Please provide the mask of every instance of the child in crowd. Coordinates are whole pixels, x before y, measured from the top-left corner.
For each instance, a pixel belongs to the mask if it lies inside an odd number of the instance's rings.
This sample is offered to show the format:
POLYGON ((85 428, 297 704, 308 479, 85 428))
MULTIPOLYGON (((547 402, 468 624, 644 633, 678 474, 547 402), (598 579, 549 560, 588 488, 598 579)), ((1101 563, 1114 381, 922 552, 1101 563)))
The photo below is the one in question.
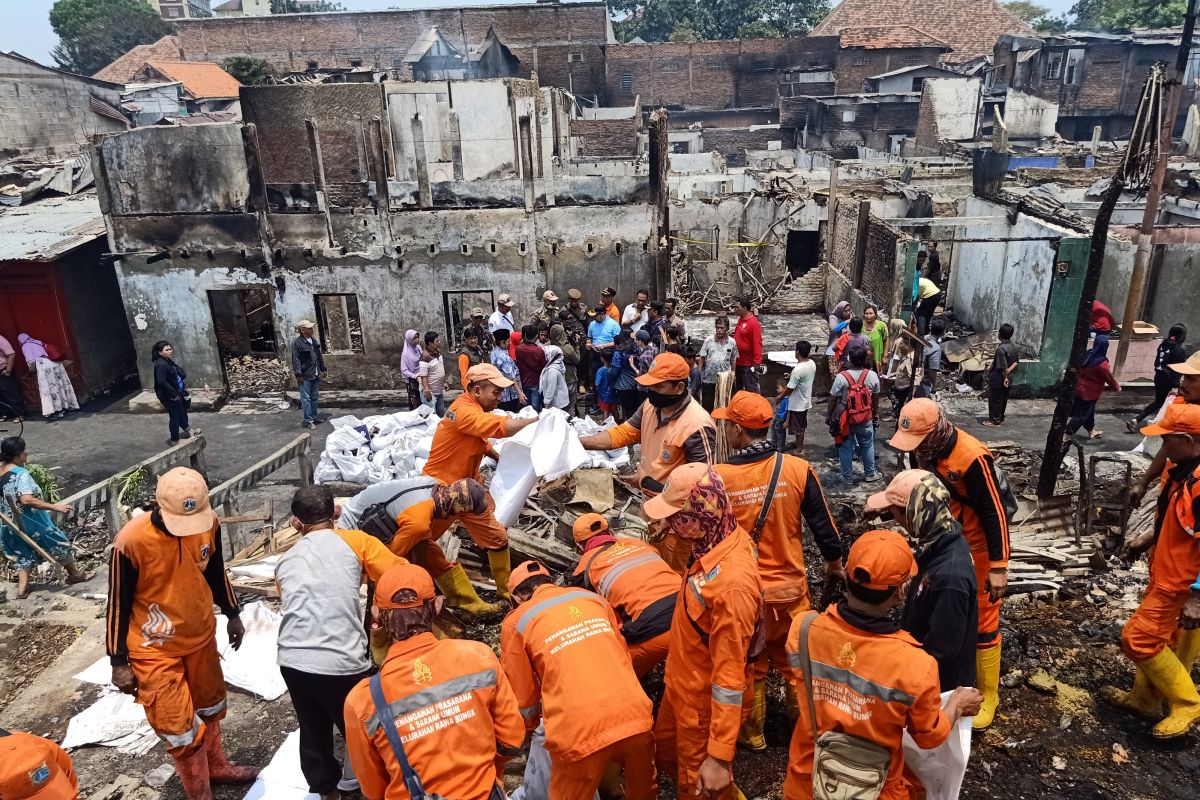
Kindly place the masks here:
POLYGON ((606 417, 613 414, 616 406, 616 393, 611 381, 611 370, 612 354, 606 350, 599 354, 603 365, 597 369, 595 381, 596 399, 597 406, 600 410, 601 414, 606 417))
POLYGON ((863 333, 864 323, 862 318, 854 317, 849 321, 846 332, 841 335, 835 343, 833 355, 839 371, 849 368, 849 352, 858 347, 864 347, 870 350, 872 346, 869 337, 863 333))
POLYGON ((701 396, 702 378, 702 372, 698 364, 698 350, 693 346, 689 345, 685 347, 684 356, 690 368, 688 383, 688 393, 699 402, 701 396))
POLYGON ((885 377, 890 382, 891 390, 890 394, 893 407, 893 416, 898 418, 900 409, 912 397, 914 364, 912 344, 903 337, 895 343, 894 356, 891 360, 891 370, 885 377))
POLYGON ((795 346, 795 353, 797 364, 793 367, 787 383, 780 386, 776 401, 787 400, 787 412, 786 417, 779 426, 782 430, 778 442, 781 446, 786 433, 791 433, 795 439, 794 448, 797 455, 803 455, 809 410, 812 405, 812 394, 816 371, 816 364, 810 357, 812 344, 806 340, 798 340, 795 346))

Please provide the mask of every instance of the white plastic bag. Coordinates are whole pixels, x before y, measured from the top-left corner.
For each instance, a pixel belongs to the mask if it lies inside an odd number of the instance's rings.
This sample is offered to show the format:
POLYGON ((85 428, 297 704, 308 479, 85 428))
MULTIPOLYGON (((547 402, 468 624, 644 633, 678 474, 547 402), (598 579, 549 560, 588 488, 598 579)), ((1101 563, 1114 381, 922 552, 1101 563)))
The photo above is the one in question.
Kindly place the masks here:
MULTIPOLYGON (((926 792, 926 800, 957 800, 969 759, 973 717, 963 717, 956 722, 947 740, 940 746, 927 750, 921 749, 905 730, 903 737, 903 749, 906 766, 921 780, 926 792)), ((941 696, 943 707, 952 692, 945 692, 941 696)))

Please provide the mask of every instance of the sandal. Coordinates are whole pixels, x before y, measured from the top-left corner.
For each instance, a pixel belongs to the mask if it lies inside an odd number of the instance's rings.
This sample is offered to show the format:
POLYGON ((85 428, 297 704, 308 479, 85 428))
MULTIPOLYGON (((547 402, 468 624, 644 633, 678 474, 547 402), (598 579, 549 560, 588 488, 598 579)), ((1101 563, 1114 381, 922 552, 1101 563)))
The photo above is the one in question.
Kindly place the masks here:
POLYGON ((82 573, 74 578, 68 576, 67 581, 67 585, 73 585, 83 583, 91 580, 94 576, 94 574, 82 573))
POLYGON ((1137 421, 1133 420, 1127 420, 1126 425, 1127 431, 1132 434, 1135 434, 1139 432, 1137 421))
POLYGON ((1089 434, 1089 439, 1094 440, 1098 440, 1103 436, 1102 431, 1094 431, 1089 434))

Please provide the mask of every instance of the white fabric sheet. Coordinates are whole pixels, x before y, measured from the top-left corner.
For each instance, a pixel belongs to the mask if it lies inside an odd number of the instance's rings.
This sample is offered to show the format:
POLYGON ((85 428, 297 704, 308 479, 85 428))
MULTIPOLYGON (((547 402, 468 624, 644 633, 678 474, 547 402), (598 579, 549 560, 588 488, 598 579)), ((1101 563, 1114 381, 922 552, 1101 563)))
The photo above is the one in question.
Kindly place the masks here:
POLYGON ((241 616, 246 632, 240 649, 234 650, 229 643, 224 619, 218 620, 216 639, 221 658, 221 666, 226 682, 266 700, 275 700, 287 691, 277 663, 278 634, 282 616, 268 608, 264 603, 256 602, 243 607, 241 616))
POLYGON ((290 733, 272 758, 270 762, 261 772, 244 797, 244 800, 318 800, 319 796, 308 792, 307 782, 302 774, 299 747, 299 729, 290 733))
MULTIPOLYGON (((954 726, 948 739, 939 747, 928 750, 921 750, 906 731, 903 735, 903 746, 905 763, 922 782, 926 791, 926 800, 957 800, 969 758, 973 717, 959 718, 954 726)), ((951 692, 944 692, 941 696, 943 707, 951 692)))

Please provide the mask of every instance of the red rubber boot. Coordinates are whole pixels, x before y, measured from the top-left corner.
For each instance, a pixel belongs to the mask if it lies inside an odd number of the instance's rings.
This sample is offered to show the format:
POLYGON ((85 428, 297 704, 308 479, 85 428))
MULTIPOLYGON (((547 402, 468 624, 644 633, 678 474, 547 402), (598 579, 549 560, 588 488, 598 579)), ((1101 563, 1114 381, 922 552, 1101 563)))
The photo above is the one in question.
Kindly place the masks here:
POLYGON ((254 781, 260 770, 254 767, 236 765, 229 762, 224 750, 221 733, 221 721, 206 722, 203 751, 207 757, 207 766, 211 782, 219 784, 242 784, 254 781))
POLYGON ((178 774, 186 796, 190 800, 213 800, 213 796, 210 781, 210 773, 206 746, 202 744, 200 748, 189 755, 183 756, 174 756, 176 768, 178 774))

